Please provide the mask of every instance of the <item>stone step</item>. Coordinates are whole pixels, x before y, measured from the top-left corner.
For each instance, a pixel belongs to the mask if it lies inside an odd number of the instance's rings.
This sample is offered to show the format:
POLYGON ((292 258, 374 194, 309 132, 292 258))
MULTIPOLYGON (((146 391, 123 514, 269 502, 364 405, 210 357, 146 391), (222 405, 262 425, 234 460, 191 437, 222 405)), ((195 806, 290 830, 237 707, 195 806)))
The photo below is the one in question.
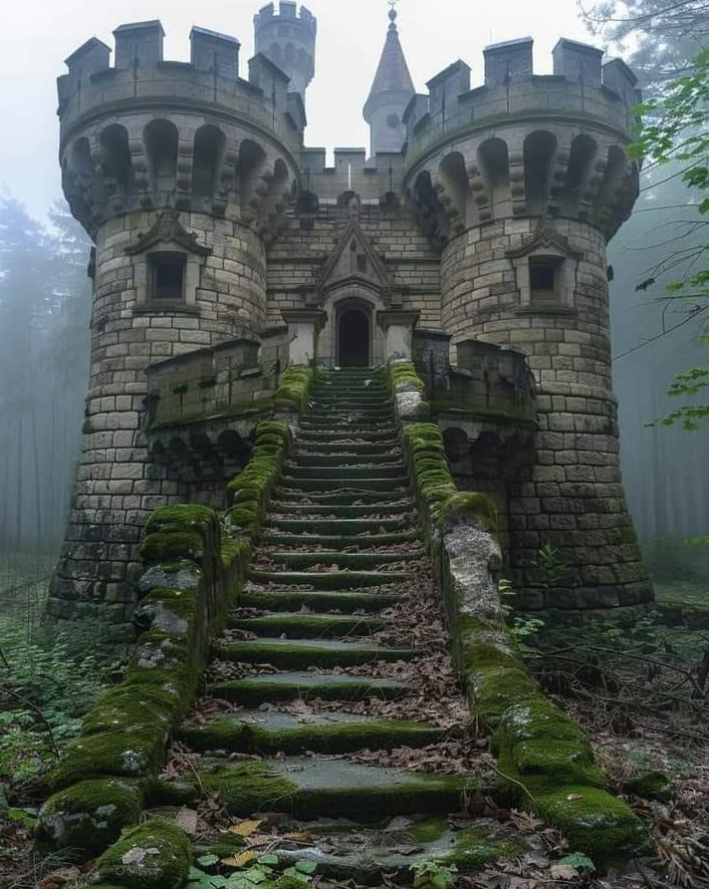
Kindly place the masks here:
POLYGON ((371 823, 393 816, 404 816, 416 813, 441 814, 462 809, 464 795, 477 789, 474 781, 457 777, 409 772, 400 769, 361 765, 343 760, 321 759, 316 756, 242 763, 225 759, 204 761, 200 773, 200 781, 207 793, 216 794, 230 815, 244 817, 269 812, 283 812, 298 818, 328 817, 353 818, 371 823))
POLYGON ((322 434, 336 434, 342 437, 346 435, 355 436, 362 436, 374 440, 373 435, 377 433, 383 433, 390 437, 396 436, 396 430, 389 418, 382 421, 368 421, 355 418, 337 417, 327 415, 321 418, 313 419, 305 417, 301 420, 300 429, 304 432, 316 432, 322 434))
MULTIPOLYGON (((417 530, 407 530, 399 533, 383 534, 379 533, 363 534, 356 536, 334 536, 322 534, 317 532, 297 534, 267 534, 262 537, 262 543, 269 546, 288 547, 302 547, 316 543, 331 550, 340 550, 351 547, 358 547, 365 550, 372 547, 378 547, 418 541, 422 538, 417 530)), ((338 531, 337 523, 331 520, 326 524, 329 531, 338 531)))
POLYGON ((387 409, 393 412, 394 408, 394 401, 389 393, 363 393, 351 394, 343 392, 339 393, 320 394, 314 393, 309 397, 308 407, 317 410, 325 410, 333 408, 337 410, 354 410, 387 409))
POLYGON ((402 746, 417 748, 436 743, 446 734, 445 730, 423 722, 409 722, 341 713, 312 714, 305 717, 277 711, 245 710, 236 715, 224 717, 204 725, 185 727, 179 731, 178 737, 199 752, 219 750, 266 755, 284 754, 289 755, 301 754, 305 751, 333 755, 348 753, 365 749, 376 750, 389 750, 402 746))
MULTIPOLYGON (((351 536, 355 537, 360 534, 377 534, 382 530, 394 532, 408 533, 412 530, 411 521, 405 514, 399 517, 367 519, 320 519, 306 514, 305 506, 297 519, 280 519, 268 516, 266 522, 267 527, 278 531, 298 535, 303 533, 329 535, 333 533, 347 537, 351 536)), ((265 542, 270 538, 264 537, 265 542)), ((308 512, 312 507, 307 507, 308 512)))
POLYGON ((324 640, 294 640, 275 638, 266 638, 257 641, 232 643, 217 641, 213 646, 214 657, 231 662, 250 664, 267 664, 282 670, 306 669, 310 667, 326 668, 357 666, 380 660, 390 662, 407 661, 417 657, 417 652, 411 649, 380 646, 374 644, 324 640))
POLYGON ((263 590, 244 594, 239 597, 239 606, 246 608, 255 608, 270 612, 280 611, 293 612, 303 609, 319 613, 336 611, 348 614, 363 612, 375 614, 404 601, 404 597, 391 594, 324 590, 315 591, 263 590))
POLYGON ((344 407, 332 407, 324 406, 319 410, 310 407, 302 417, 303 423, 317 423, 325 428, 334 423, 354 423, 366 425, 370 422, 374 424, 383 423, 392 424, 394 417, 393 411, 390 407, 348 410, 344 407))
POLYGON ((379 456, 386 455, 395 450, 400 453, 399 442, 372 444, 362 443, 358 444, 344 442, 340 444, 336 443, 330 443, 326 444, 313 442, 303 442, 299 440, 295 453, 299 459, 303 456, 309 457, 320 453, 331 459, 338 459, 338 455, 345 454, 355 454, 359 456, 379 456))
POLYGON ((379 566, 417 561, 425 556, 425 551, 422 546, 419 551, 415 553, 383 552, 369 552, 345 553, 335 550, 309 553, 303 552, 270 552, 263 554, 270 562, 284 567, 290 571, 301 571, 317 565, 336 566, 341 569, 348 569, 352 571, 365 571, 379 568, 379 566))
POLYGON ((299 467, 327 467, 358 468, 364 465, 387 465, 396 463, 399 467, 403 467, 403 459, 401 451, 382 448, 379 453, 328 453, 320 451, 306 452, 299 448, 294 455, 294 463, 299 467))
POLYGON ((258 617, 246 618, 229 618, 227 627, 255 633, 258 637, 285 637, 291 639, 320 639, 356 636, 368 636, 385 628, 388 622, 383 619, 358 615, 344 615, 325 612, 317 614, 281 611, 283 612, 269 612, 258 617))
POLYGON ((352 440, 363 441, 369 444, 383 443, 383 442, 395 444, 400 442, 398 431, 393 427, 381 429, 351 427, 347 429, 339 429, 334 431, 320 428, 300 428, 298 432, 298 441, 310 444, 323 444, 329 447, 335 444, 346 444, 352 440))
MULTIPOLYGON (((410 500, 394 501, 379 504, 375 503, 366 503, 359 505, 344 505, 332 503, 315 503, 277 502, 271 501, 268 524, 273 525, 273 515, 287 515, 307 521, 316 517, 329 516, 335 516, 339 519, 354 519, 360 517, 365 520, 368 516, 379 515, 386 515, 387 519, 402 521, 396 517, 415 511, 415 504, 410 500)), ((324 530, 319 533, 328 533, 329 523, 323 523, 324 530)), ((365 526, 364 531, 369 530, 365 526)))
POLYGON ((296 487, 287 487, 282 484, 274 493, 273 502, 296 502, 305 506, 310 505, 363 505, 372 504, 379 508, 388 503, 399 504, 408 501, 412 501, 411 492, 381 491, 370 491, 352 486, 342 490, 318 492, 306 492, 296 487))
POLYGON ((392 466, 385 466, 377 465, 349 467, 342 464, 331 466, 311 466, 294 463, 287 464, 284 470, 286 477, 299 480, 324 479, 346 480, 353 479, 367 479, 374 475, 378 479, 400 479, 405 477, 406 471, 402 462, 398 461, 392 466))
POLYGON ((319 590, 357 590, 397 583, 410 583, 412 579, 412 574, 399 572, 355 571, 329 572, 325 573, 311 572, 301 572, 259 571, 249 570, 246 577, 256 584, 272 584, 280 587, 300 585, 319 590))
POLYGON ((371 477, 357 478, 348 477, 330 478, 315 477, 309 478, 297 478, 290 476, 285 476, 282 480, 283 487, 303 492, 317 492, 340 491, 347 489, 362 491, 392 492, 409 490, 409 482, 407 477, 403 475, 388 477, 375 476, 371 477))
POLYGON ((393 680, 352 676, 326 672, 310 672, 300 670, 250 676, 237 680, 208 684, 207 691, 209 695, 246 707, 257 708, 264 704, 296 700, 320 699, 327 701, 360 701, 371 697, 384 700, 396 700, 412 694, 415 690, 411 685, 393 680))
MULTIPOLYGON (((485 867, 493 866, 499 859, 520 858, 532 846, 523 834, 507 829, 501 834, 499 825, 487 819, 465 819, 459 814, 450 817, 415 815, 379 825, 365 824, 337 819, 319 819, 313 822, 294 820, 288 822, 288 832, 309 839, 310 845, 292 843, 285 839, 271 849, 285 866, 292 866, 301 860, 316 863, 318 875, 341 884, 378 887, 386 885, 413 886, 419 877, 420 865, 438 864, 443 872, 454 867, 457 875, 477 873, 485 867)), ((500 797, 499 788, 492 786, 485 789, 490 796, 500 797)), ((504 879, 496 882, 494 878, 478 885, 507 885, 504 879)), ((429 880, 428 885, 439 885, 429 880)))

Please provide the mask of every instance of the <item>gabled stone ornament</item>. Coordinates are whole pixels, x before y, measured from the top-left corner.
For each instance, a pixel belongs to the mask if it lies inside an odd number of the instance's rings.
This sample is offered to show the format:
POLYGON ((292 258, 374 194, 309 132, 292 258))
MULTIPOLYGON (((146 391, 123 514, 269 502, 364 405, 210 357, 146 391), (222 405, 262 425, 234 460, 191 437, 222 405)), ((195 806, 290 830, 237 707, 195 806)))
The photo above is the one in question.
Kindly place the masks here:
POLYGON ((506 251, 506 256, 511 259, 519 259, 544 249, 563 255, 575 260, 580 260, 584 254, 573 249, 567 238, 561 235, 554 227, 550 217, 546 216, 540 219, 535 234, 525 239, 520 247, 506 251))
POLYGON ((340 285, 359 283, 378 292, 387 305, 399 302, 396 297, 395 286, 383 259, 374 249, 358 220, 352 218, 344 231, 337 246, 326 261, 317 279, 316 286, 319 303, 323 302, 328 291, 340 285))
POLYGON ((188 252, 201 256, 208 256, 212 254, 212 249, 199 244, 195 233, 189 233, 179 221, 179 212, 169 209, 162 212, 148 232, 138 235, 138 243, 124 249, 127 255, 136 255, 147 251, 161 244, 171 243, 180 246, 188 252))

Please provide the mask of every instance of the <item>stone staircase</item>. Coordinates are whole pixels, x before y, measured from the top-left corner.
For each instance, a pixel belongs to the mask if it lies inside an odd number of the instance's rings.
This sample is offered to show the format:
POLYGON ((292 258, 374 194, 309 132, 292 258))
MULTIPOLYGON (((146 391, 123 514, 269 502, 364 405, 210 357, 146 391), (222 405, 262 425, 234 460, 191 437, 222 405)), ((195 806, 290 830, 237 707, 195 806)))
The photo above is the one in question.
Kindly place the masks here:
MULTIPOLYGON (((315 383, 297 438, 297 446, 270 507, 260 548, 255 552, 246 589, 223 637, 215 643, 208 695, 220 702, 221 715, 206 722, 193 721, 182 730, 181 739, 205 755, 204 789, 218 791, 231 816, 249 817, 276 811, 292 819, 290 832, 308 830, 317 819, 320 840, 327 834, 327 846, 300 844, 291 849, 293 857, 311 858, 338 875, 377 880, 379 873, 433 857, 449 857, 475 834, 441 816, 461 812, 464 798, 482 787, 473 775, 426 773, 391 764, 379 765, 355 760, 361 751, 419 750, 465 734, 466 708, 457 688, 448 688, 457 717, 430 721, 406 717, 406 701, 426 698, 426 670, 417 679, 416 664, 425 665, 432 653, 418 648, 403 616, 415 616, 422 590, 432 596, 430 573, 401 450, 392 401, 380 372, 355 369, 324 373, 315 383), (400 827, 385 831, 393 817, 400 827)), ((287 840, 278 846, 278 854, 289 855, 287 840)))

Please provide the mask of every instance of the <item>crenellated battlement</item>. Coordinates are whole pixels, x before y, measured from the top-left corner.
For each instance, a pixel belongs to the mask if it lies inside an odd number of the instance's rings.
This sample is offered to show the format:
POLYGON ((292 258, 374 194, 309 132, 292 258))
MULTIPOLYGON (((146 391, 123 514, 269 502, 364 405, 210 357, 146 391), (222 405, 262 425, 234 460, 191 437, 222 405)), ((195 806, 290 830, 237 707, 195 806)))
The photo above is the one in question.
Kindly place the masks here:
POLYGON ((634 108, 640 98, 635 75, 621 60, 614 60, 602 65, 602 50, 576 41, 561 39, 553 51, 553 75, 534 75, 532 38, 526 38, 488 46, 484 52, 484 84, 471 89, 471 68, 461 61, 454 63, 428 82, 429 95, 417 95, 410 103, 405 116, 407 131, 407 165, 411 166, 438 143, 466 131, 501 121, 522 120, 528 117, 569 118, 593 121, 624 134, 629 133, 635 123, 634 108))
POLYGON ((274 2, 262 7, 254 17, 254 25, 257 31, 261 28, 274 24, 299 26, 311 32, 314 37, 317 33, 317 19, 304 5, 298 10, 296 2, 287 2, 287 0, 281 0, 279 7, 279 13, 276 13, 274 2))
POLYGON ((255 42, 256 52, 264 55, 288 74, 290 79, 289 90, 298 93, 304 100, 306 91, 315 74, 315 55, 317 31, 317 20, 307 8, 303 6, 298 10, 297 3, 283 1, 280 5, 278 15, 273 3, 264 6, 254 18, 255 42))
POLYGON ((430 237, 442 244, 473 226, 506 219, 528 217, 567 217, 597 226, 609 240, 630 213, 638 193, 639 167, 624 151, 632 139, 636 105, 640 98, 635 75, 620 59, 602 65, 602 50, 563 38, 553 50, 554 74, 542 76, 533 74, 533 40, 529 37, 490 46, 485 51, 485 85, 471 89, 471 68, 459 60, 428 82, 429 94, 413 97, 404 116, 408 137, 405 153, 405 187, 418 210, 421 223, 430 237))
POLYGON ((68 73, 58 78, 59 110, 62 146, 74 135, 77 124, 101 114, 115 113, 126 107, 133 111, 151 104, 165 108, 183 109, 187 106, 250 122, 255 127, 270 132, 296 154, 301 143, 304 116, 288 93, 288 76, 265 58, 257 56, 249 62, 249 80, 240 77, 240 43, 236 38, 198 27, 193 28, 190 35, 190 62, 165 60, 163 56, 163 29, 159 20, 122 25, 115 30, 115 64, 110 66, 111 48, 95 38, 88 40, 66 60, 68 73))

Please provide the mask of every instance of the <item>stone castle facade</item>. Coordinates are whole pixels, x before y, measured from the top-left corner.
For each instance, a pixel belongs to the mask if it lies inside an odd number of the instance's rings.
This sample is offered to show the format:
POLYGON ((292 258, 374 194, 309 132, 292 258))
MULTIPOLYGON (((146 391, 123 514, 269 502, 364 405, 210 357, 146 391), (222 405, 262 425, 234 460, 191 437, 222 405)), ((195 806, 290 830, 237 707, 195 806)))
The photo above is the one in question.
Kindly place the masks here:
POLYGON ((235 38, 194 27, 190 63, 163 60, 163 29, 158 21, 124 25, 115 30, 115 51, 93 38, 71 55, 59 83, 62 183, 73 212, 95 240, 91 378, 81 459, 67 537, 51 590, 50 612, 58 617, 106 616, 117 625, 129 625, 137 598, 138 545, 146 517, 154 507, 186 501, 218 503, 225 480, 247 461, 254 425, 272 405, 278 375, 287 364, 374 365, 412 357, 428 385, 432 415, 441 426, 459 488, 488 491, 497 501, 509 560, 507 572, 528 607, 594 614, 605 608, 636 609, 652 599, 621 486, 616 406, 611 380, 606 244, 629 215, 638 192, 639 166, 626 155, 637 97, 635 77, 621 60, 603 63, 601 50, 562 38, 554 50, 554 75, 534 75, 531 38, 490 46, 485 51, 483 84, 471 89, 471 68, 459 60, 429 81, 427 94, 415 93, 392 11, 385 46, 364 111, 371 133, 371 149, 336 149, 334 168, 326 166, 326 150, 305 147, 306 90, 315 73, 316 20, 308 10, 285 1, 264 7, 255 17, 256 55, 244 67, 235 38), (544 568, 538 553, 547 544, 559 552, 560 570, 544 568))

